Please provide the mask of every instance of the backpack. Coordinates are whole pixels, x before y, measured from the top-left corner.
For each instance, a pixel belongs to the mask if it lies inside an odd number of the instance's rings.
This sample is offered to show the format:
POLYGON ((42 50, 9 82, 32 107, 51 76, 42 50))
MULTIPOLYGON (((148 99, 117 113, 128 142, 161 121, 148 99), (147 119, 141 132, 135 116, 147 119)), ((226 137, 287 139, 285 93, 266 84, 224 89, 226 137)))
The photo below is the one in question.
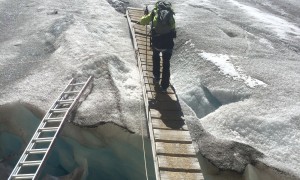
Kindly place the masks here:
POLYGON ((173 16, 175 14, 171 7, 171 3, 167 2, 159 1, 156 4, 156 14, 157 22, 155 27, 153 27, 153 19, 155 14, 154 13, 154 9, 152 12, 152 25, 151 29, 154 29, 155 33, 160 34, 165 34, 171 32, 172 28, 172 22, 174 23, 175 21, 173 16))

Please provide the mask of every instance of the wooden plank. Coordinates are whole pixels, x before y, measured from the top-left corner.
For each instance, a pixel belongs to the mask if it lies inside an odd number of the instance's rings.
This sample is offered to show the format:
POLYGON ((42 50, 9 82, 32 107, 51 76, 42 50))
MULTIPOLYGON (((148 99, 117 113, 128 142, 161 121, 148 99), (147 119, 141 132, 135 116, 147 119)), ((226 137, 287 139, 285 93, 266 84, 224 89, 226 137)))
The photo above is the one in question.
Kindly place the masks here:
POLYGON ((131 8, 129 10, 130 13, 139 13, 144 14, 144 10, 142 9, 141 9, 133 8, 135 9, 131 8))
POLYGON ((138 34, 147 36, 150 34, 144 30, 136 29, 135 28, 135 33, 138 34))
POLYGON ((152 118, 157 118, 165 120, 164 119, 176 120, 182 118, 183 118, 183 113, 180 111, 163 111, 150 108, 150 114, 152 118))
POLYGON ((172 143, 156 142, 156 146, 157 154, 162 155, 166 155, 184 157, 196 157, 196 155, 193 144, 192 143, 190 144, 172 143))
POLYGON ((127 7, 128 11, 143 11, 143 9, 142 8, 132 7, 128 7, 128 9, 127 7))
POLYGON ((148 38, 147 42, 144 38, 143 40, 140 41, 140 40, 137 41, 137 45, 140 47, 137 49, 144 49, 145 51, 145 49, 153 51, 151 50, 153 49, 149 47, 150 45, 150 41, 148 38))
POLYGON ((149 64, 145 65, 142 65, 142 69, 145 70, 147 70, 152 71, 153 69, 153 65, 147 65, 149 64))
POLYGON ((140 30, 144 31, 148 30, 148 32, 150 32, 150 28, 146 27, 148 26, 142 25, 134 24, 134 29, 137 30, 137 29, 140 30))
POLYGON ((161 180, 204 180, 203 174, 198 172, 181 172, 165 171, 160 171, 160 176, 161 180))
MULTIPOLYGON (((153 58, 152 54, 147 54, 147 56, 144 54, 140 54, 140 58, 141 62, 146 63, 144 62, 148 63, 153 64, 153 61, 152 58, 153 60, 152 56, 153 58)), ((148 50, 153 50, 151 49, 150 49, 148 50)))
POLYGON ((170 101, 160 101, 154 100, 156 101, 150 101, 149 103, 149 107, 153 109, 157 109, 161 111, 181 111, 180 105, 179 103, 175 103, 170 101))
POLYGON ((146 30, 146 25, 134 24, 133 28, 134 26, 134 29, 145 28, 146 30))
POLYGON ((149 39, 146 39, 146 36, 137 36, 136 34, 136 38, 135 36, 137 43, 149 41, 150 43, 149 39))
MULTIPOLYGON (((138 13, 129 13, 130 18, 133 19, 140 19, 145 15, 138 13)), ((133 27, 136 28, 136 26, 133 27)))
MULTIPOLYGON (((136 41, 139 42, 146 42, 150 43, 150 36, 148 35, 149 36, 139 34, 135 34, 136 41)), ((150 50, 150 45, 149 48, 150 50)))
POLYGON ((145 47, 147 43, 148 47, 146 48, 150 50, 152 49, 150 46, 150 39, 145 36, 144 37, 138 36, 137 38, 136 36, 136 41, 138 46, 140 47, 137 48, 142 49, 140 48, 146 49, 145 47), (144 46, 143 47, 139 46, 140 45, 144 46))
POLYGON ((140 38, 136 40, 138 41, 136 41, 138 46, 138 49, 144 49, 151 50, 152 52, 152 48, 150 46, 150 40, 148 37, 146 40, 146 37, 137 37, 140 38))
POLYGON ((153 129, 154 133, 154 137, 156 142, 172 142, 187 143, 191 143, 192 141, 190 136, 189 131, 173 130, 154 129, 153 129))
MULTIPOLYGON (((148 48, 150 47, 144 45, 140 45, 139 50, 143 50, 146 51, 144 50, 151 51, 152 51, 152 48, 148 48)), ((152 54, 151 52, 151 59, 149 58, 150 59, 143 58, 145 57, 141 58, 141 61, 144 61, 151 60, 151 61, 148 62, 152 62, 152 54)), ((145 43, 147 42, 143 42, 140 44, 145 43)))
MULTIPOLYGON (((145 36, 144 35, 136 34, 135 33, 135 37, 138 38, 145 38, 145 36)), ((149 36, 148 35, 148 37, 149 37, 149 36)))
MULTIPOLYGON (((152 54, 147 54, 147 56, 144 54, 140 54, 141 61, 143 62, 147 61, 146 62, 152 63, 152 54)), ((153 49, 148 49, 151 50, 153 49)))
POLYGON ((130 19, 132 23, 136 23, 140 21, 137 19, 130 19))
MULTIPOLYGON (((166 101, 172 103, 177 104, 176 106, 180 107, 180 105, 177 98, 176 94, 172 93, 156 93, 155 91, 156 95, 155 98, 157 101, 164 102, 166 101)), ((179 110, 181 111, 181 107, 179 110)))
MULTIPOLYGON (((150 47, 150 39, 148 38, 145 37, 147 36, 141 37, 142 36, 137 36, 136 38, 135 36, 137 44, 146 44, 146 42, 149 46, 147 49, 152 49, 150 47)), ((147 48, 142 48, 145 49, 147 48)), ((139 48, 140 50, 140 47, 139 48)))
MULTIPOLYGON (((143 59, 142 61, 141 59, 142 65, 143 63, 142 69, 146 71, 148 70, 152 71, 153 67, 153 60, 151 59, 143 59)), ((160 72, 162 72, 163 67, 161 62, 160 64, 160 72)))
POLYGON ((140 21, 140 20, 142 16, 134 15, 133 14, 131 15, 130 16, 131 21, 140 21))
POLYGON ((133 13, 140 14, 144 14, 144 13, 143 9, 134 9, 130 8, 129 11, 130 14, 135 14, 133 13))
POLYGON ((152 59, 147 58, 149 59, 141 61, 142 66, 143 65, 148 64, 149 65, 153 65, 152 59))
POLYGON ((201 172, 200 166, 197 158, 195 157, 177 157, 161 155, 157 155, 158 159, 159 166, 160 170, 178 171, 185 172, 201 172))
MULTIPOLYGON (((138 41, 139 48, 137 49, 147 50, 145 49, 149 50, 153 50, 148 46, 147 46, 145 41, 140 41, 139 43, 138 41)), ((149 44, 149 40, 150 41, 149 39, 147 43, 149 44)))
POLYGON ((139 48, 144 49, 146 49, 146 46, 148 46, 147 49, 151 49, 150 46, 150 39, 148 39, 146 43, 146 41, 137 41, 137 46, 138 44, 139 48))
POLYGON ((145 27, 143 28, 135 28, 134 31, 136 32, 140 32, 146 34, 150 33, 149 32, 149 29, 146 29, 145 27))
MULTIPOLYGON (((150 59, 148 55, 147 58, 147 59, 143 57, 141 58, 141 62, 142 62, 146 63, 145 62, 150 64, 148 65, 153 65, 153 62, 152 55, 150 57, 152 58, 150 59)), ((163 62, 161 59, 160 63, 161 69, 163 66, 163 62)), ((143 55, 142 53, 141 55, 143 55)))
MULTIPOLYGON (((157 85, 149 84, 145 84, 146 88, 146 91, 149 92, 154 92, 161 93, 160 87, 157 85)), ((149 78, 153 77, 152 71, 150 71, 146 70, 148 71, 143 71, 144 77, 145 78, 149 78)), ((173 91, 172 87, 170 87, 166 90, 168 91, 162 94, 175 94, 174 89, 173 91)))
POLYGON ((131 18, 135 18, 138 17, 140 18, 145 15, 144 14, 143 12, 134 12, 130 11, 129 13, 129 17, 131 18))
MULTIPOLYGON (((155 86, 152 84, 145 84, 146 89, 147 93, 149 91, 150 92, 154 92, 152 91, 156 92, 159 91, 159 87, 155 86)), ((152 74, 152 72, 148 71, 146 71, 150 73, 148 74, 152 74)))
MULTIPOLYGON (((141 58, 141 62, 145 64, 146 63, 148 65, 153 66, 153 61, 152 56, 146 56, 149 58, 145 59, 147 58, 141 58)), ((163 65, 163 61, 161 59, 160 63, 160 67, 162 71, 163 65)))
POLYGON ((150 92, 147 92, 148 98, 148 100, 166 101, 177 101, 177 97, 176 94, 168 93, 161 93, 152 91, 148 91, 150 92))
POLYGON ((152 71, 147 71, 143 70, 143 76, 146 77, 153 77, 153 75, 152 71))
MULTIPOLYGON (((153 77, 144 77, 144 83, 147 84, 154 84, 153 79, 153 77)), ((151 67, 153 67, 152 65, 151 67)), ((142 65, 143 65, 143 64, 142 63, 142 65)))
POLYGON ((138 50, 140 54, 146 54, 147 51, 147 55, 152 55, 153 54, 152 50, 149 49, 148 51, 141 49, 138 50))
POLYGON ((164 119, 165 120, 158 118, 152 118, 152 124, 154 129, 164 129, 169 130, 173 129, 178 130, 183 130, 187 131, 188 129, 187 125, 186 125, 184 120, 182 119, 172 119, 174 120, 164 119))

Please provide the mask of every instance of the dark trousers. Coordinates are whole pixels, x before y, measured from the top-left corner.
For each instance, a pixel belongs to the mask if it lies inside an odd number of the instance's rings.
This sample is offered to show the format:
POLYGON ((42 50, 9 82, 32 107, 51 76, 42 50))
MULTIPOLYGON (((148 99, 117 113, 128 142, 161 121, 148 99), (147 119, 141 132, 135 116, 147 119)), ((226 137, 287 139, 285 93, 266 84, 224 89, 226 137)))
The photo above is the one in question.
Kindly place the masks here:
MULTIPOLYGON (((170 61, 172 54, 172 50, 166 50, 168 51, 163 51, 162 54, 163 65, 162 76, 161 87, 165 89, 169 87, 170 81, 170 61)), ((153 74, 156 79, 160 79, 160 55, 159 57, 160 52, 154 48, 153 49, 153 74)))

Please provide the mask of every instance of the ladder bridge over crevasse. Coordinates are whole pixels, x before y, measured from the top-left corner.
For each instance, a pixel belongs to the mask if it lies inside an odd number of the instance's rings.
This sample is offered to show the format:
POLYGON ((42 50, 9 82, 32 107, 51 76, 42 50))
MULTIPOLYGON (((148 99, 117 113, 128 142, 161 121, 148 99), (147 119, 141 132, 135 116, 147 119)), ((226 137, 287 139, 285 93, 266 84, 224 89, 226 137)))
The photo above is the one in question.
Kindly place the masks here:
POLYGON ((75 79, 72 79, 50 108, 42 120, 29 143, 20 158, 8 179, 10 180, 19 179, 38 179, 41 172, 49 154, 54 146, 55 140, 62 128, 65 121, 68 117, 72 111, 78 104, 80 98, 92 81, 92 76, 90 76, 87 81, 78 83, 75 79))
POLYGON ((128 8, 126 13, 132 37, 141 78, 144 99, 149 132, 151 143, 155 169, 156 179, 159 180, 180 180, 184 179, 191 180, 203 180, 204 178, 195 151, 190 135, 181 110, 180 105, 173 87, 168 89, 166 93, 161 93, 157 84, 153 83, 152 66, 152 52, 150 46, 149 27, 136 24, 144 14, 143 9, 133 8, 128 8))

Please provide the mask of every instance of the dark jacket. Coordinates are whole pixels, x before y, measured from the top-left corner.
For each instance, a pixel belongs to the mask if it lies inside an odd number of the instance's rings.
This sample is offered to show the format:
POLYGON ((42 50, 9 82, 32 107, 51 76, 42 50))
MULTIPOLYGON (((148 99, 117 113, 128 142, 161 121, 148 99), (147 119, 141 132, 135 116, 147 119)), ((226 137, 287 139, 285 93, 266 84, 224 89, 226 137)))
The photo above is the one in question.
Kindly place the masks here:
POLYGON ((174 45, 174 41, 173 40, 175 31, 173 32, 172 30, 170 33, 164 34, 156 34, 154 30, 152 33, 152 48, 161 49, 173 49, 174 45))

